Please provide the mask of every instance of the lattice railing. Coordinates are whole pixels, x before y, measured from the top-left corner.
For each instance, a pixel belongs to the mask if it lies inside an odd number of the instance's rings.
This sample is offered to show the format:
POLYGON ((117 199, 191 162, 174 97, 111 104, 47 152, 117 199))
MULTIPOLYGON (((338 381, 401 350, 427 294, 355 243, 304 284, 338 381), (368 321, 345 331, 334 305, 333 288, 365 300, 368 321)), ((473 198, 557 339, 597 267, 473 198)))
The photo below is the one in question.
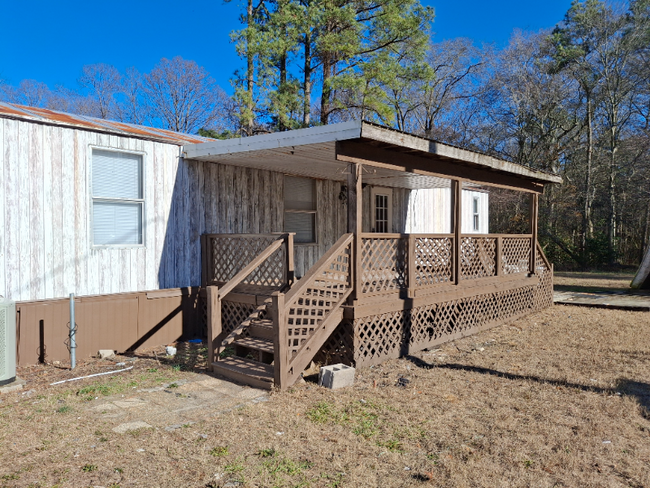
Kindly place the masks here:
POLYGON ((275 378, 277 387, 284 388, 292 384, 326 342, 343 318, 342 307, 353 289, 353 279, 352 272, 354 234, 346 234, 302 277, 286 295, 279 293, 272 296, 273 304, 271 308, 275 330, 275 378))
POLYGON ((398 235, 382 234, 374 236, 362 238, 361 251, 361 280, 362 286, 361 293, 365 295, 371 295, 405 289, 407 285, 407 250, 408 238, 398 235))
POLYGON ((460 255, 460 280, 471 280, 485 277, 496 276, 497 272, 496 261, 496 237, 487 237, 465 236, 461 238, 460 255))
MULTIPOLYGON (((537 244, 535 267, 536 280, 529 283, 518 280, 503 281, 499 291, 486 292, 484 288, 477 288, 477 293, 458 298, 443 298, 431 304, 360 317, 353 321, 354 333, 353 353, 356 366, 367 366, 427 348, 443 342, 468 335, 552 305, 553 297, 551 266, 545 257, 542 248, 537 244)), ((519 255, 523 260, 525 247, 520 242, 513 246, 517 251, 506 250, 506 244, 501 241, 502 255, 519 255)), ((499 240, 522 239, 531 242, 530 235, 515 236, 495 236, 499 240)), ((527 261, 522 273, 529 271, 529 261, 527 261)))
POLYGON ((409 283, 409 286, 416 288, 433 286, 442 283, 449 283, 453 281, 453 244, 454 240, 452 236, 437 237, 416 235, 411 237, 410 244, 413 248, 412 253, 414 254, 413 261, 414 268, 411 275, 414 279, 414 283, 409 283))
MULTIPOLYGON (((281 235, 245 234, 221 234, 217 235, 203 235, 204 266, 203 279, 205 285, 228 282, 271 244, 279 239, 281 235)), ((288 271, 293 271, 287 269, 287 247, 285 244, 272 254, 246 277, 240 282, 244 284, 280 288, 289 282, 288 271)))
POLYGON ((315 331, 331 313, 340 307, 352 289, 351 275, 352 236, 344 240, 342 245, 330 256, 315 265, 315 271, 308 274, 299 281, 295 288, 285 296, 285 315, 287 323, 287 330, 289 353, 289 359, 295 358, 315 331))
POLYGON ((501 254, 502 270, 504 275, 508 275, 524 273, 528 273, 530 269, 531 237, 503 237, 501 254))
POLYGON ((462 235, 460 242, 460 258, 456 258, 455 238, 453 234, 374 234, 366 233, 361 236, 361 287, 359 296, 370 296, 400 293, 408 291, 408 297, 422 289, 438 287, 445 284, 455 284, 455 262, 458 261, 460 266, 459 275, 461 283, 484 278, 523 274, 530 272, 530 248, 532 237, 528 235, 462 235))

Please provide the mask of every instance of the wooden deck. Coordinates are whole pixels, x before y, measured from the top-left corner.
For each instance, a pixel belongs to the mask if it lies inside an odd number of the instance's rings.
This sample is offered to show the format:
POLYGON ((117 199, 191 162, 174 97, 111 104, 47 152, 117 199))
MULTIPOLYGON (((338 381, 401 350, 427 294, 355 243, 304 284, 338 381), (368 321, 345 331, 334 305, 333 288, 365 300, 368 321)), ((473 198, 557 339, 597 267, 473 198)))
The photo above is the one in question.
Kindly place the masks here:
MULTIPOLYGON (((210 349, 214 370, 237 381, 250 375, 250 385, 270 387, 270 374, 274 374, 273 383, 284 387, 293 383, 312 359, 368 366, 504 323, 552 304, 552 269, 538 245, 533 246, 533 235, 361 234, 358 240, 361 256, 355 256, 355 236, 349 234, 342 237, 300 281, 291 282, 290 239, 281 235, 258 237, 269 245, 256 257, 246 256, 251 262, 229 263, 231 279, 227 282, 207 276, 207 316, 210 349), (239 358, 219 358, 226 345, 233 347, 239 358), (263 264, 270 259, 276 260, 276 268, 263 264), (361 272, 355 275, 353 262, 361 266, 361 272)), ((205 236, 205 249, 218 249, 223 245, 208 240, 229 239, 231 245, 246 248, 239 240, 254 240, 255 236, 205 236)), ((208 253, 216 270, 220 254, 208 253)), ((237 253, 225 253, 231 259, 237 253)))

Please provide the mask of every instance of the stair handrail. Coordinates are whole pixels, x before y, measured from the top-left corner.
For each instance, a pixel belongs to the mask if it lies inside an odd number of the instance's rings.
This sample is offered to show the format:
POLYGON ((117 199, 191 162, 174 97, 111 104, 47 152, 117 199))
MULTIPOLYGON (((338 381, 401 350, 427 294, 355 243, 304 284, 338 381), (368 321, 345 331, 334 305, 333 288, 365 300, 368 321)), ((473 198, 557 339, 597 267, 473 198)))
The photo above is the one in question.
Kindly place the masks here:
POLYGON ((245 267, 240 271, 224 285, 218 289, 219 296, 222 300, 227 295, 260 265, 282 246, 286 238, 286 234, 278 235, 277 239, 256 257, 245 267))
MULTIPOLYGON (((284 298, 285 304, 285 308, 288 309, 299 297, 302 292, 311 285, 314 280, 320 277, 324 269, 329 263, 334 255, 338 254, 342 248, 348 245, 354 238, 354 234, 344 234, 319 260, 316 264, 311 267, 308 271, 286 294, 284 298)), ((350 281, 350 287, 354 286, 352 278, 350 281)), ((352 271, 352 262, 350 262, 350 267, 352 271)), ((353 271, 350 272, 351 277, 353 271)))
POLYGON ((353 260, 354 246, 350 244, 354 241, 354 234, 344 234, 305 275, 286 294, 278 293, 273 296, 273 318, 275 331, 274 338, 274 351, 276 364, 275 371, 275 381, 277 386, 283 389, 292 384, 300 373, 298 365, 306 360, 302 353, 306 348, 311 348, 316 338, 323 341, 327 339, 325 325, 343 305, 354 288, 353 269, 353 260), (331 263, 333 258, 348 246, 350 246, 349 267, 349 273, 346 291, 332 309, 322 317, 322 328, 311 334, 302 345, 296 357, 290 357, 288 345, 288 329, 287 316, 291 308, 309 287, 313 286, 314 281, 322 277, 323 273, 331 263))
POLYGON ((538 254, 542 259, 546 266, 548 271, 552 271, 552 266, 545 254, 541 245, 538 241, 536 244, 538 254))

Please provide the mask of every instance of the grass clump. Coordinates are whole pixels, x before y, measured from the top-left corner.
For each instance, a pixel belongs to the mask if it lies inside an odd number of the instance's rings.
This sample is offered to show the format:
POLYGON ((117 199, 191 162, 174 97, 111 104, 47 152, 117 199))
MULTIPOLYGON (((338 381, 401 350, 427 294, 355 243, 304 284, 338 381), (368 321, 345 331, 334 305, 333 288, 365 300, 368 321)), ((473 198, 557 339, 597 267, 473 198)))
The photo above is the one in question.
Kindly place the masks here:
POLYGON ((234 462, 225 466, 224 471, 229 474, 235 474, 243 471, 245 468, 244 464, 239 459, 234 462))
POLYGON ((96 471, 98 469, 96 465, 92 464, 85 464, 81 469, 83 472, 88 473, 96 471))
POLYGON ((223 457, 229 455, 229 448, 226 446, 218 446, 213 448, 210 452, 211 455, 215 457, 223 457))

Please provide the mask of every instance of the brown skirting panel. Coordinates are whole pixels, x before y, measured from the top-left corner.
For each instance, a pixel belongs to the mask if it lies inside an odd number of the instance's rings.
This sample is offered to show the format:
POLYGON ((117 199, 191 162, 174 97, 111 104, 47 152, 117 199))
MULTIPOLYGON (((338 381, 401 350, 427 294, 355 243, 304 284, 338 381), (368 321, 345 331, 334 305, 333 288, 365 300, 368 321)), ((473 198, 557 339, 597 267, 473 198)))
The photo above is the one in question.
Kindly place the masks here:
MULTIPOLYGON (((199 288, 182 288, 118 294, 75 297, 75 308, 77 331, 77 358, 81 359, 96 354, 101 349, 112 349, 120 352, 142 349, 172 343, 183 337, 191 338, 201 334, 200 321, 199 288)), ((17 359, 19 367, 44 361, 69 361, 69 352, 66 345, 69 331, 69 298, 28 302, 17 302, 17 359)))

